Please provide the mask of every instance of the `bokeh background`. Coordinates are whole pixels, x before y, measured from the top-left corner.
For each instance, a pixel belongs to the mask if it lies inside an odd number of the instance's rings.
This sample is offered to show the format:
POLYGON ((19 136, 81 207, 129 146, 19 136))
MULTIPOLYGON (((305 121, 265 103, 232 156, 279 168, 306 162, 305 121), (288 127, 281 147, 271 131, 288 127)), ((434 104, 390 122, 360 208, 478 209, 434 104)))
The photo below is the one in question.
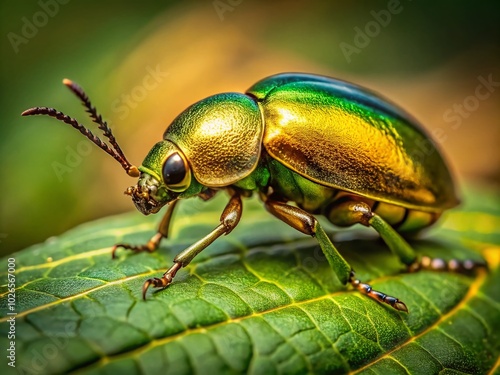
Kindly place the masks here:
POLYGON ((79 102, 60 82, 66 76, 81 84, 105 118, 110 122, 125 153, 131 162, 139 164, 173 118, 190 104, 212 94, 228 91, 243 91, 259 79, 278 72, 293 71, 317 73, 349 80, 380 92, 413 114, 435 138, 456 176, 459 185, 478 184, 490 189, 499 188, 500 94, 500 2, 496 1, 332 1, 269 1, 249 0, 163 1, 113 1, 41 0, 1 3, 1 93, 0 158, 1 162, 0 225, 0 254, 7 254, 60 233, 78 224, 98 217, 134 210, 133 204, 122 192, 134 182, 117 163, 68 126, 49 118, 21 118, 20 113, 31 106, 52 106, 91 126, 79 102))

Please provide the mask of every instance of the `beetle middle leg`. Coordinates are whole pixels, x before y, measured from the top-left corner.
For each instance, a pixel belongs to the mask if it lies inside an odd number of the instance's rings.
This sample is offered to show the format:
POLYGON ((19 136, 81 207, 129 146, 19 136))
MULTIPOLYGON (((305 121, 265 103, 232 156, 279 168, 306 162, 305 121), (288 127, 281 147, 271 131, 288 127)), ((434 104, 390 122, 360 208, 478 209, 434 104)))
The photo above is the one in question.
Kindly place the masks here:
POLYGON ((400 311, 408 312, 406 305, 398 299, 375 290, 368 284, 362 282, 356 278, 354 272, 351 267, 338 251, 335 247, 318 221, 314 216, 299 208, 280 202, 267 199, 265 202, 266 209, 275 216, 295 229, 312 236, 317 239, 323 252, 332 268, 343 285, 349 283, 362 293, 373 299, 387 304, 400 311))
POLYGON ((227 235, 238 225, 242 212, 242 203, 240 194, 235 191, 229 191, 232 195, 228 203, 222 213, 220 219, 220 223, 214 230, 204 237, 177 255, 174 259, 174 264, 165 272, 161 278, 156 278, 148 279, 143 285, 143 297, 145 300, 146 292, 151 285, 155 288, 165 288, 171 283, 176 274, 179 269, 188 265, 193 259, 197 255, 222 235, 227 235))

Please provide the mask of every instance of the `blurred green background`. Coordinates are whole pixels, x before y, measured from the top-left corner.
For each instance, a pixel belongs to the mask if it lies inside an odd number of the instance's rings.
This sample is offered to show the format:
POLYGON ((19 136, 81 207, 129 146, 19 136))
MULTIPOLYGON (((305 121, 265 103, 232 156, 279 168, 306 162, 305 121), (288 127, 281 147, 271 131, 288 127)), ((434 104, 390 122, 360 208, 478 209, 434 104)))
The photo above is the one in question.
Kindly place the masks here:
POLYGON ((500 1, 356 1, 270 1, 247 0, 138 2, 134 1, 42 1, 1 2, 2 37, 0 154, 2 176, 0 210, 0 254, 6 254, 60 233, 84 221, 134 209, 132 202, 122 194, 125 188, 135 182, 125 174, 118 164, 68 126, 49 118, 21 118, 20 113, 31 106, 52 106, 90 125, 80 103, 60 82, 66 76, 81 84, 104 117, 111 123, 117 138, 129 160, 138 165, 173 118, 187 106, 211 94, 228 91, 243 91, 259 79, 278 72, 299 71, 323 74, 352 81, 382 93, 414 115, 434 136, 455 174, 459 184, 472 183, 498 188, 500 179, 498 146, 500 139, 500 1))

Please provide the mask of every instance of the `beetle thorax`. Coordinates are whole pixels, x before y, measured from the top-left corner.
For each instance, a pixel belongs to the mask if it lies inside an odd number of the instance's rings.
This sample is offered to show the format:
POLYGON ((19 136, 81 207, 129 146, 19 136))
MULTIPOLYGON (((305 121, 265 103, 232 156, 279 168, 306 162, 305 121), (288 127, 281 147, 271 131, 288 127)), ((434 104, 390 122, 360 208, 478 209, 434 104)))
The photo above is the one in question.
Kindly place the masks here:
POLYGON ((252 97, 237 93, 225 93, 209 97, 189 107, 174 120, 164 133, 164 139, 173 143, 180 149, 185 156, 196 179, 202 184, 209 187, 224 187, 232 184, 247 176, 256 168, 259 158, 261 147, 263 131, 263 124, 259 107, 257 103, 252 97))

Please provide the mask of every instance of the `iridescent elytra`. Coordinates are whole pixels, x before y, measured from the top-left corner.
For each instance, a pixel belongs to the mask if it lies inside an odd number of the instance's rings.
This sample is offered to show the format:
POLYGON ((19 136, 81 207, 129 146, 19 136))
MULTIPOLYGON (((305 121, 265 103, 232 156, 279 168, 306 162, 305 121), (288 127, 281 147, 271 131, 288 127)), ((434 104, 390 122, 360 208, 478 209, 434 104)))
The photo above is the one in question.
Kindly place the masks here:
POLYGON ((156 143, 138 168, 128 162, 107 124, 92 105, 81 87, 66 78, 63 82, 81 100, 90 116, 109 140, 109 146, 76 120, 52 108, 37 107, 26 110, 22 115, 48 115, 72 126, 119 162, 130 176, 139 178, 138 182, 124 192, 132 198, 137 209, 144 214, 157 213, 164 205, 168 206, 156 234, 144 245, 117 244, 113 249, 113 258, 118 247, 136 252, 156 250, 167 235, 174 208, 180 200, 195 197, 207 200, 223 189, 229 194, 229 200, 215 229, 175 257, 172 265, 161 277, 146 280, 143 286, 143 298, 150 286, 164 289, 172 282, 178 270, 188 265, 192 259, 220 236, 229 234, 238 224, 242 214, 242 199, 257 192, 267 210, 276 217, 297 230, 316 238, 331 267, 342 284, 351 284, 362 293, 401 311, 408 311, 403 301, 373 289, 356 278, 352 268, 337 250, 314 215, 323 215, 335 225, 343 227, 358 224, 374 228, 396 256, 412 271, 422 268, 459 270, 475 267, 474 263, 418 257, 403 235, 415 233, 433 224, 444 211, 458 204, 452 177, 439 151, 416 120, 395 105, 371 91, 347 82, 323 76, 298 73, 285 73, 271 76, 256 83, 244 93, 224 93, 211 96, 190 106, 167 127, 162 140, 156 143))

